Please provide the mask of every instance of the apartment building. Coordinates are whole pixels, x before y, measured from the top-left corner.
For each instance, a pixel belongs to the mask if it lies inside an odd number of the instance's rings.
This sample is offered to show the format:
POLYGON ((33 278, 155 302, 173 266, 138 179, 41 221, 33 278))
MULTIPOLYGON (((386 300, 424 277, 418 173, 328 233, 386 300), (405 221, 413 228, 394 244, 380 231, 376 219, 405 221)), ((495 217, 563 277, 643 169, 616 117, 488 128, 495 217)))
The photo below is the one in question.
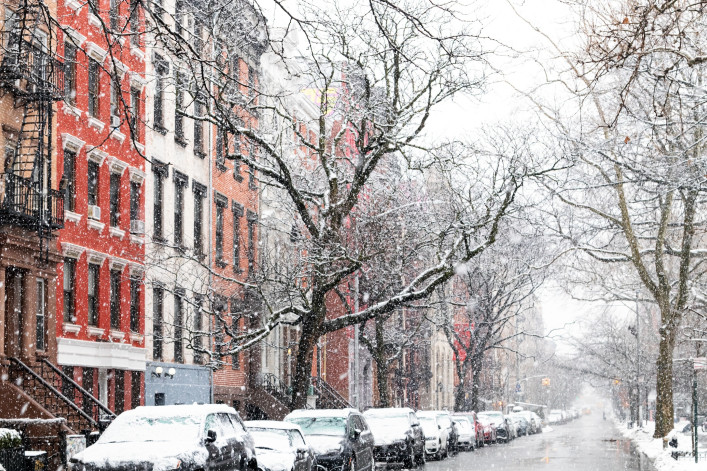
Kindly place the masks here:
POLYGON ((142 11, 135 5, 107 0, 87 2, 59 0, 57 15, 61 31, 58 48, 64 59, 64 100, 57 114, 57 163, 63 176, 65 223, 59 234, 59 249, 63 258, 56 287, 58 361, 64 373, 117 414, 143 403, 145 362, 145 323, 143 278, 145 269, 144 205, 145 197, 145 134, 143 125, 145 84, 145 44, 140 34, 144 24, 142 11))
MULTIPOLYGON (((150 162, 146 182, 146 267, 147 371, 145 381, 147 405, 190 403, 210 403, 213 397, 211 371, 205 364, 211 359, 198 350, 210 347, 210 325, 211 278, 209 270, 211 263, 211 187, 213 154, 210 147, 213 137, 211 127, 188 117, 205 105, 196 99, 188 85, 186 64, 168 53, 168 47, 148 36, 147 66, 148 92, 146 118, 147 157, 150 162)), ((177 13, 178 2, 166 2, 162 4, 164 11, 157 11, 173 29, 186 35, 198 33, 191 18, 177 13)))

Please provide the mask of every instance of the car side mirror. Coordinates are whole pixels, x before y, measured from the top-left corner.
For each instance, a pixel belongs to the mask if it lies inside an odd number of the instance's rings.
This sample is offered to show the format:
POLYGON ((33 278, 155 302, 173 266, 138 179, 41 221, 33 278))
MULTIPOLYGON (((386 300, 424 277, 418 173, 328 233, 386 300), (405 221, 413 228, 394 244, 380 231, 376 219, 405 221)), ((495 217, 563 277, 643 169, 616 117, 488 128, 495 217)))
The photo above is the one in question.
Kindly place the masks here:
POLYGON ((441 425, 438 424, 438 429, 441 430, 442 429, 441 425))
POLYGON ((301 447, 296 450, 297 459, 304 459, 307 453, 308 449, 303 447, 301 447))
POLYGON ((354 439, 358 439, 360 436, 362 432, 360 429, 355 429, 352 431, 352 435, 354 439))
POLYGON ((216 441, 217 437, 216 431, 211 429, 207 431, 207 435, 205 441, 208 445, 208 443, 212 443, 216 441))

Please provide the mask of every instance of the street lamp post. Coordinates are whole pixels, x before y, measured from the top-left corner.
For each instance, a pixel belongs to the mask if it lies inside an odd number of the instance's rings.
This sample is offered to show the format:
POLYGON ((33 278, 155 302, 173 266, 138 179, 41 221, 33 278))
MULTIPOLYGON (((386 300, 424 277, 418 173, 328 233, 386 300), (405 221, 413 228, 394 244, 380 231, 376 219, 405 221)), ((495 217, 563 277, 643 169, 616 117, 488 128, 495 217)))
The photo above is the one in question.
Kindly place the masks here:
POLYGON ((639 428, 642 428, 643 423, 642 422, 640 392, 640 338, 639 334, 640 330, 639 325, 639 314, 638 291, 636 293, 636 363, 636 395, 637 407, 636 411, 637 415, 637 424, 639 428))

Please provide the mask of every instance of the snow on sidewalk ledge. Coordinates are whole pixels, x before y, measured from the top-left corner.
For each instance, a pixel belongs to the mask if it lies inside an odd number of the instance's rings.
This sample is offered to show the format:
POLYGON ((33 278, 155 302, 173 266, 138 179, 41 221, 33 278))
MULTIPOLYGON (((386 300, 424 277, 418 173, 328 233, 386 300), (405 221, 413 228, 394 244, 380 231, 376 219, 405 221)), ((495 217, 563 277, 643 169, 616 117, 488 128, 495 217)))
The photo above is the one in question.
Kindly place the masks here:
MULTIPOLYGON (((621 422, 615 419, 615 424, 620 433, 625 437, 633 441, 639 451, 653 461, 653 464, 657 471, 693 471, 705 469, 705 463, 701 462, 698 464, 694 463, 694 458, 691 457, 686 459, 676 460, 671 456, 671 452, 677 449, 670 447, 663 449, 663 440, 659 438, 654 440, 653 435, 655 427, 655 422, 647 422, 643 428, 635 428, 628 429, 625 422, 621 422)), ((682 451, 692 452, 690 436, 678 432, 678 445, 677 450, 682 451)), ((674 429, 669 436, 677 433, 674 429)))

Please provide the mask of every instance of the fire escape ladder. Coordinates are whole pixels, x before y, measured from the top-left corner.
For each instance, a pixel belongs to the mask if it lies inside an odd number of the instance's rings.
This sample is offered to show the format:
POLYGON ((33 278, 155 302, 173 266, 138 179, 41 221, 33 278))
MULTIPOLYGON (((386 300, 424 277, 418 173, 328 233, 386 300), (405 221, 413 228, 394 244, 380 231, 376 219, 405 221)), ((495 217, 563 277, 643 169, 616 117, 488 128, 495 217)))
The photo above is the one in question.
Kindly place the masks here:
POLYGON ((350 403, 339 394, 334 388, 321 378, 312 376, 311 381, 315 394, 319 396, 317 403, 318 408, 332 408, 336 409, 353 407, 350 403))
POLYGON ((19 387, 49 413, 55 417, 66 419, 67 426, 75 433, 83 433, 88 431, 103 430, 106 423, 116 416, 101 404, 86 391, 65 375, 56 367, 45 368, 45 362, 40 367, 41 374, 37 372, 17 358, 11 357, 10 362, 10 380, 19 387), (72 398, 82 397, 83 402, 79 405, 72 398), (100 415, 106 410, 108 414, 100 415))

